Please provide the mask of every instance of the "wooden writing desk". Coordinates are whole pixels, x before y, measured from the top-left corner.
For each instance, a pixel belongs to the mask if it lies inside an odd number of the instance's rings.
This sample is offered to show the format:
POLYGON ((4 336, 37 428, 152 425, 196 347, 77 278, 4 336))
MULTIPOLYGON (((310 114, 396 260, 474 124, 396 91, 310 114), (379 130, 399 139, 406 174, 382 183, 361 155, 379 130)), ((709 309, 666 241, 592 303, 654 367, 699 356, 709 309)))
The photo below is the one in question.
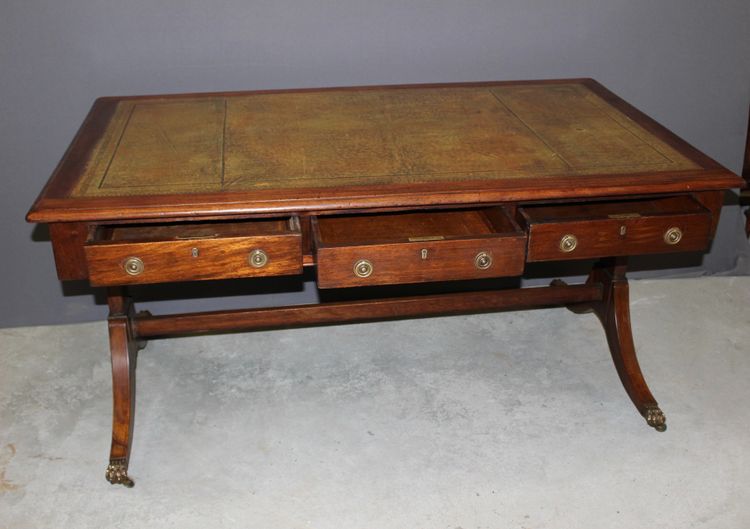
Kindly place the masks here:
POLYGON ((740 179, 590 79, 552 81, 379 87, 109 98, 97 100, 69 149, 29 213, 28 221, 48 223, 60 280, 84 279, 108 288, 110 349, 112 355, 114 411, 111 454, 106 476, 111 483, 133 484, 127 474, 133 427, 136 355, 148 338, 212 331, 242 330, 560 305, 579 311, 593 310, 603 323, 617 371, 630 398, 649 425, 663 432, 666 420, 641 375, 630 330, 626 255, 707 250, 716 228, 725 189, 741 186, 740 179), (527 262, 601 258, 585 284, 569 285, 557 280, 547 287, 441 294, 272 308, 156 316, 135 310, 125 286, 135 284, 302 274, 303 267, 315 267, 319 289, 521 276, 527 262))

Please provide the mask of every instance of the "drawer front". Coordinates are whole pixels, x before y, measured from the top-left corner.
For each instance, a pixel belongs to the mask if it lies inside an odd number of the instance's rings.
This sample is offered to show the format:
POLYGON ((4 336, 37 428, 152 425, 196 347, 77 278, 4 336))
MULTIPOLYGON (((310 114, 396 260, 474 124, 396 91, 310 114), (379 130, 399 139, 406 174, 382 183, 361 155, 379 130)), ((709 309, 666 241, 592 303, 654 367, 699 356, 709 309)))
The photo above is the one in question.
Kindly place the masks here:
POLYGON ((457 280, 522 275, 525 263, 526 235, 502 207, 476 209, 408 212, 380 215, 361 215, 313 219, 318 283, 319 288, 331 288, 457 280))
POLYGON ((297 274, 302 272, 301 234, 293 233, 240 237, 222 237, 199 239, 150 241, 136 242, 92 241, 85 248, 90 282, 94 285, 119 285, 252 277, 297 274))
POLYGON ((521 237, 499 237, 478 239, 399 243, 329 248, 318 248, 317 256, 318 287, 323 288, 346 287, 470 279, 522 275, 524 266, 525 239, 521 237))
POLYGON ((704 250, 709 246, 711 221, 710 212, 678 215, 645 217, 596 219, 529 224, 528 262, 593 258, 601 257, 704 250))

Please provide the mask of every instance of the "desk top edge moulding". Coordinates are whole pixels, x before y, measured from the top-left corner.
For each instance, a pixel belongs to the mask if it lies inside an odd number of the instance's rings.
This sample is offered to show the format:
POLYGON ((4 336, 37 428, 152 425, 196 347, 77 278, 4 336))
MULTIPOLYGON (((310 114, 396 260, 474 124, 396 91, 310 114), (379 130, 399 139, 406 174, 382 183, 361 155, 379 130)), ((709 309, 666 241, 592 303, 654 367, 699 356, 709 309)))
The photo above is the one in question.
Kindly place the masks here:
POLYGON ((130 475, 137 356, 149 339, 209 332, 242 331, 557 306, 596 314, 604 328, 612 360, 627 395, 648 426, 665 432, 666 420, 639 367, 632 336, 626 272, 629 255, 706 252, 714 236, 726 189, 743 187, 741 179, 590 78, 557 80, 385 86, 98 98, 26 219, 48 224, 58 277, 62 280, 84 280, 107 289, 109 342, 112 365, 113 417, 110 456, 104 477, 112 484, 134 485, 130 475), (318 289, 425 283, 420 294, 357 300, 355 295, 341 301, 277 307, 159 315, 137 310, 129 285, 300 275, 313 268, 318 289), (593 260, 585 283, 497 289, 478 279, 522 277, 527 263, 593 260), (459 280, 461 292, 442 283, 459 280))
POLYGON ((643 192, 671 192, 737 187, 736 176, 589 78, 561 80, 360 87, 100 98, 96 101, 81 129, 27 217, 32 222, 50 222, 203 216, 317 210, 324 203, 328 209, 358 209, 418 201, 422 204, 493 202, 534 198, 573 198, 578 196, 630 194, 637 187, 643 192))

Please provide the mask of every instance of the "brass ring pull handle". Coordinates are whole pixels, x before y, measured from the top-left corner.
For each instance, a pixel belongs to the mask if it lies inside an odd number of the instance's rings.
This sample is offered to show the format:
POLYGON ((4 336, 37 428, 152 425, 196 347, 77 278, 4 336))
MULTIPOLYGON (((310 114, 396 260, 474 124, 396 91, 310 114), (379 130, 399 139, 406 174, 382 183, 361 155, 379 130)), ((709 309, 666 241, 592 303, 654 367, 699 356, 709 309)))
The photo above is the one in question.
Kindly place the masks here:
POLYGON ((262 268, 267 264, 268 260, 268 255, 264 250, 260 249, 254 249, 250 254, 248 258, 249 263, 252 267, 257 268, 262 268))
POLYGON ((682 230, 678 227, 671 227, 665 232, 664 236, 664 240, 666 244, 670 245, 674 245, 678 244, 681 240, 683 235, 682 230))
POLYGON ((354 273, 357 277, 363 278, 367 278, 372 274, 373 270, 373 266, 371 262, 365 259, 361 259, 356 262, 353 269, 354 273))
POLYGON ((573 251, 577 247, 578 241, 577 237, 572 234, 565 234, 561 239, 559 245, 559 249, 563 252, 568 253, 573 251))
POLYGON ((478 253, 475 257, 474 262, 475 267, 480 270, 486 270, 492 266, 492 255, 485 251, 483 251, 478 253))
POLYGON ((123 265, 125 272, 129 275, 133 276, 137 276, 141 274, 144 270, 145 266, 143 262, 140 258, 136 257, 129 257, 124 261, 123 265))

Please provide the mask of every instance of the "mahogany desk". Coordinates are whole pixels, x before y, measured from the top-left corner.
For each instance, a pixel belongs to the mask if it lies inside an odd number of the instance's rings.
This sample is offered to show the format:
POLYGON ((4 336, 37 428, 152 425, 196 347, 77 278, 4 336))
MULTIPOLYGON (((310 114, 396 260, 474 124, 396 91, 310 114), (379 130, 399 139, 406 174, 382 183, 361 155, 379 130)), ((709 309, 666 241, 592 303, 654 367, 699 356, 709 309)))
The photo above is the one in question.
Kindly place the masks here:
POLYGON ((99 98, 27 218, 32 222, 48 223, 60 280, 88 279, 92 285, 107 287, 114 402, 112 445, 106 476, 111 483, 134 484, 127 474, 133 428, 136 356, 146 339, 202 332, 272 328, 405 317, 565 305, 576 311, 594 311, 603 322, 614 363, 627 393, 649 425, 663 432, 666 422, 640 371, 631 335, 626 268, 627 255, 707 250, 716 228, 724 189, 741 187, 741 179, 689 145, 591 79, 376 87, 99 98), (135 284, 302 274, 303 267, 315 267, 319 289, 432 282, 523 275, 526 263, 600 258, 585 284, 568 285, 558 280, 544 287, 387 298, 286 307, 155 316, 135 309, 125 287, 135 284))

